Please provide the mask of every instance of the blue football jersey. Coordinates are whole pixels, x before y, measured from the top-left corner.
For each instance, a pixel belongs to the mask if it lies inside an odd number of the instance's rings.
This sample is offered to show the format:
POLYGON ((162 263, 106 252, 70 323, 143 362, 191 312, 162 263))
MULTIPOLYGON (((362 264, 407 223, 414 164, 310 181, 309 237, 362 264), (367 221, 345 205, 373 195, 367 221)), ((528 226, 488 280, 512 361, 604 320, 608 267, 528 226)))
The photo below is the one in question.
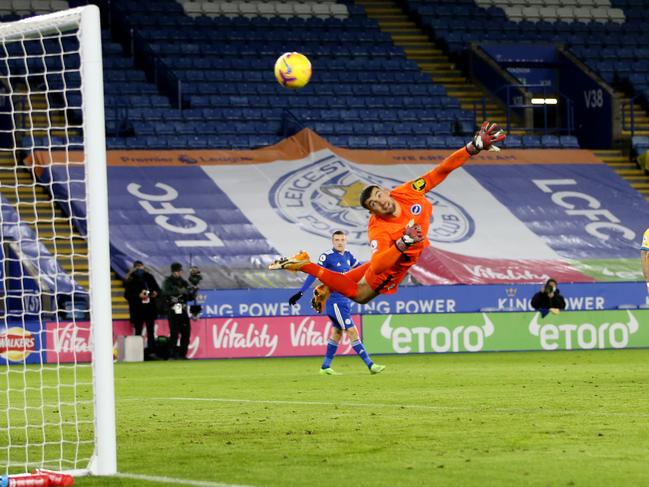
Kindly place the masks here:
MULTIPOLYGON (((359 263, 350 251, 345 250, 342 254, 333 249, 330 249, 319 256, 318 264, 325 268, 335 272, 344 273, 357 266, 359 263)), ((338 293, 332 292, 329 299, 333 301, 346 301, 348 298, 338 293)))

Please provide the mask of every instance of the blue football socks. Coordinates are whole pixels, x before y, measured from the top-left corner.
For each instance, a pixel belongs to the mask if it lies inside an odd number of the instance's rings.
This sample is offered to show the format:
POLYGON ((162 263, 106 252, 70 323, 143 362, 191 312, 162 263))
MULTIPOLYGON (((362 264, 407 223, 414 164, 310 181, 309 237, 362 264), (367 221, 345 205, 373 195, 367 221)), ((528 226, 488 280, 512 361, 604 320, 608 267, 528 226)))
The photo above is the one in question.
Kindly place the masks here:
POLYGON ((338 343, 331 339, 329 339, 327 345, 326 353, 324 359, 321 369, 325 369, 330 368, 333 359, 338 347, 338 343))
POLYGON ((352 343, 352 347, 367 366, 368 368, 372 368, 373 362, 369 356, 362 343, 360 340, 357 340, 352 343))

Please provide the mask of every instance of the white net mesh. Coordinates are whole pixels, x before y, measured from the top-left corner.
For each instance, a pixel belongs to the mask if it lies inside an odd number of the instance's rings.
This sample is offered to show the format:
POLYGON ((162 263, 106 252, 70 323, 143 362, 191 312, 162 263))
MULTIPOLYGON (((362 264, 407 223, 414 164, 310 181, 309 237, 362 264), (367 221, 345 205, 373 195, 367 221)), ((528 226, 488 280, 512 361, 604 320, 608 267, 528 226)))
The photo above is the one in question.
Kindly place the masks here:
POLYGON ((62 470, 78 470, 87 468, 94 449, 93 372, 90 364, 92 339, 89 321, 89 265, 85 215, 85 188, 82 86, 83 81, 80 42, 80 11, 75 9, 65 14, 0 25, 0 255, 2 259, 0 287, 0 437, 0 474, 30 471, 34 466, 62 470))

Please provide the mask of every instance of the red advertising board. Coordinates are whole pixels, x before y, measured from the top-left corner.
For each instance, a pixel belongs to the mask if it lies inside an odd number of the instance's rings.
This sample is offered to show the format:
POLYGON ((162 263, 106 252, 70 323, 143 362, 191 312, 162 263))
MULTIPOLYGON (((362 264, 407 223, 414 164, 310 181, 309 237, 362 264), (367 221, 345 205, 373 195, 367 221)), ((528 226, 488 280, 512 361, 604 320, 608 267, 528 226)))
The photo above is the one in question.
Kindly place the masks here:
MULTIPOLYGON (((188 357, 196 359, 306 356, 319 356, 324 354, 331 327, 331 323, 327 316, 294 316, 290 317, 250 317, 204 318, 192 321, 188 357)), ((83 362, 91 361, 89 322, 47 323, 48 340, 47 363, 83 362)), ((115 343, 118 336, 133 335, 133 329, 128 321, 113 321, 113 338, 115 343)), ((337 354, 346 355, 354 353, 349 339, 345 335, 337 354)), ((161 319, 156 322, 156 335, 160 336, 169 335, 167 320, 161 319)), ((361 333, 361 323, 360 316, 353 316, 354 320, 361 333)))

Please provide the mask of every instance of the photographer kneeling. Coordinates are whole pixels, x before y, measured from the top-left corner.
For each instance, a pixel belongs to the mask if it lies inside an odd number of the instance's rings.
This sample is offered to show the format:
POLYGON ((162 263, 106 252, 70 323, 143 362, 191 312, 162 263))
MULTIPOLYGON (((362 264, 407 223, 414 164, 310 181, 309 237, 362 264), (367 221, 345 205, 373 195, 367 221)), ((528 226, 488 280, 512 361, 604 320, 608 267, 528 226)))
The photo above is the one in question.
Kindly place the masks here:
POLYGON ((542 317, 545 317, 549 313, 557 314, 566 307, 565 299, 561 295, 557 286, 557 281, 553 279, 548 279, 542 289, 533 296, 531 303, 532 308, 540 312, 542 317))
POLYGON ((165 300, 168 307, 168 317, 170 333, 170 348, 171 358, 186 359, 187 350, 189 345, 191 332, 190 317, 188 311, 188 302, 195 300, 199 288, 197 286, 202 277, 198 268, 192 267, 189 282, 182 277, 182 265, 177 262, 171 264, 171 275, 166 278, 163 284, 162 289, 165 300), (180 334, 180 346, 176 345, 180 334))

